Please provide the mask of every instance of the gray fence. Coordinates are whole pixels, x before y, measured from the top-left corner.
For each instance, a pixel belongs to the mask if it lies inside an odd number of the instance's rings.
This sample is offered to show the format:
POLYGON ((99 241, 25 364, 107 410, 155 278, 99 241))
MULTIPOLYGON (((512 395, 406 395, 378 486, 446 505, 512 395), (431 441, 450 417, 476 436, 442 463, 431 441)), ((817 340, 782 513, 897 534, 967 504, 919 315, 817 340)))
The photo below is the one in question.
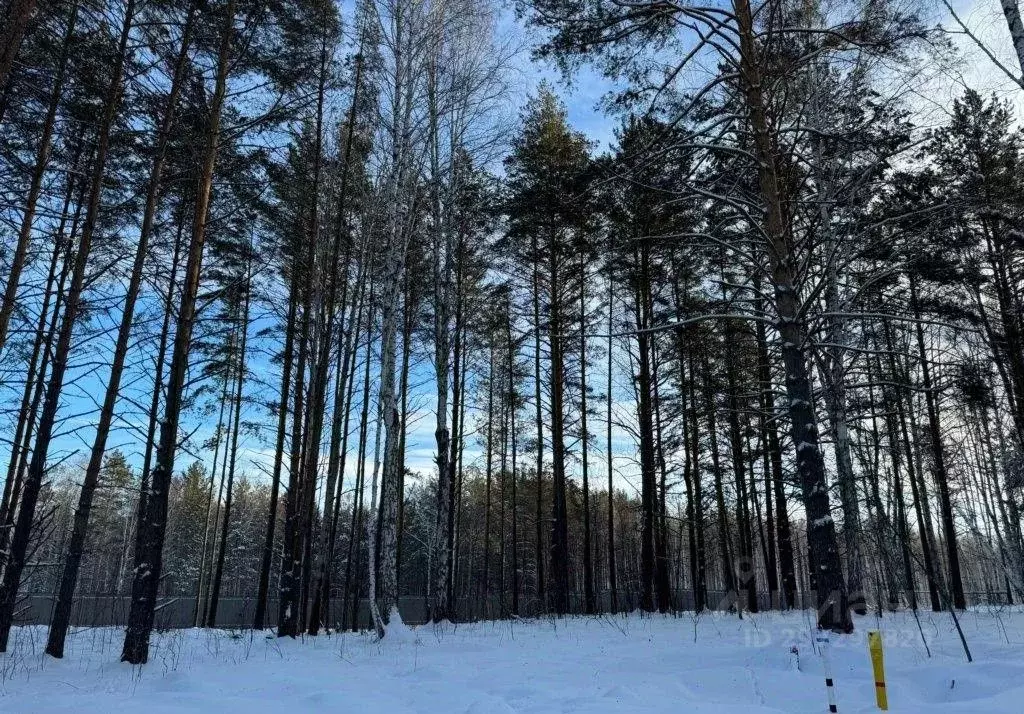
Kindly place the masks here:
MULTIPOLYGON (((131 599, 126 596, 85 596, 76 598, 71 615, 71 625, 79 627, 122 626, 126 624, 131 599)), ((155 626, 159 629, 193 627, 196 621, 196 597, 186 595, 162 598, 156 611, 155 626)), ((218 605, 217 626, 227 628, 251 627, 255 606, 255 598, 221 597, 218 605)), ((16 616, 17 623, 24 625, 44 625, 49 623, 55 600, 52 594, 29 594, 21 601, 16 616)), ((508 597, 503 605, 497 596, 484 601, 456 602, 457 618, 462 621, 500 618, 509 614, 508 597)), ((421 624, 427 621, 426 599, 421 596, 400 597, 398 607, 404 621, 409 624, 421 624)), ((534 598, 522 597, 519 612, 524 616, 543 615, 544 609, 534 598)), ((729 609, 730 603, 724 592, 708 591, 708 608, 722 610, 729 609)), ((358 609, 358 621, 361 627, 370 627, 369 601, 361 598, 358 609)), ((692 592, 677 593, 676 609, 689 610, 693 609, 692 592)), ((270 601, 267 608, 266 623, 269 627, 277 624, 277 601, 270 601)), ((342 599, 338 598, 331 602, 331 621, 341 620, 342 599)), ((628 596, 619 598, 619 609, 625 611, 635 610, 638 605, 628 596)), ((605 612, 610 611, 610 598, 606 592, 598 595, 598 609, 605 612)), ((771 599, 767 593, 760 593, 758 598, 761 609, 770 608, 771 599)), ((583 601, 573 603, 573 610, 582 611, 583 601)))
MULTIPOLYGON (((84 596, 76 599, 72 610, 71 625, 77 627, 122 626, 126 624, 130 603, 129 596, 84 596)), ((196 596, 163 597, 158 604, 154 624, 159 629, 193 627, 196 621, 196 596)), ((255 598, 221 597, 218 604, 217 625, 226 628, 240 628, 251 627, 255 608, 255 598)), ((44 625, 49 623, 56 597, 48 594, 29 594, 20 602, 16 615, 16 623, 20 625, 44 625)), ((426 621, 426 607, 423 597, 405 597, 399 599, 399 609, 404 621, 410 624, 420 624, 426 621)), ((369 602, 362 598, 359 604, 358 619, 362 627, 370 624, 369 602)), ((275 600, 268 603, 266 625, 276 626, 278 606, 275 600)), ((332 602, 332 609, 340 615, 341 601, 332 602)))
MULTIPOLYGON (((130 601, 129 596, 83 596, 75 600, 70 623, 77 627, 122 626, 126 624, 130 601)), ((196 596, 185 595, 160 599, 154 625, 160 629, 192 627, 196 621, 196 596)), ((217 626, 227 628, 246 628, 251 626, 255 607, 255 598, 223 597, 219 600, 217 626)), ((50 622, 55 597, 47 594, 29 594, 20 601, 16 614, 16 623, 23 625, 44 625, 50 622)), ((482 601, 456 602, 457 618, 461 621, 502 618, 509 614, 508 597, 503 604, 497 596, 482 601)), ((423 624, 427 617, 426 599, 422 596, 399 597, 398 607, 403 619, 407 624, 423 624)), ((1006 605, 1005 593, 968 593, 970 605, 1006 605)), ((736 603, 735 598, 730 599, 724 591, 709 591, 707 601, 711 610, 727 610, 736 603)), ((520 603, 520 613, 524 616, 538 616, 546 611, 534 598, 522 597, 520 603)), ((674 593, 676 610, 693 610, 692 591, 674 593)), ((371 625, 368 601, 361 598, 358 608, 358 624, 367 628, 371 625)), ((814 592, 799 593, 795 605, 798 609, 814 608, 815 604, 814 592)), ((618 603, 619 611, 632 611, 640 605, 634 596, 624 593, 618 603)), ((766 592, 758 594, 759 609, 766 610, 779 603, 766 592)), ((266 622, 268 626, 276 626, 277 602, 272 600, 267 607, 266 622)), ((335 598, 331 604, 331 620, 335 623, 341 619, 342 598, 335 598)), ((610 596, 605 592, 597 595, 599 611, 610 612, 610 596)), ((919 606, 928 608, 927 592, 918 593, 919 606)), ((574 611, 581 612, 583 608, 582 598, 576 598, 572 605, 574 611)), ((741 605, 746 608, 746 597, 741 593, 741 605)))

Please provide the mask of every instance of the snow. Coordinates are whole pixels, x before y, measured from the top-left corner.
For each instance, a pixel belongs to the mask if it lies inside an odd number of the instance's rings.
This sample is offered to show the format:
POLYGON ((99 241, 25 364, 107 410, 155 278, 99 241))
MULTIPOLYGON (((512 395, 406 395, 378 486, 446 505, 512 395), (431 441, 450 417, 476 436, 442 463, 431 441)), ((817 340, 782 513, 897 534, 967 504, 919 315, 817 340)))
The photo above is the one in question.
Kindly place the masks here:
MULTIPOLYGON (((10 653, 0 656, 0 712, 43 714, 54 712, 240 712, 244 714, 275 712, 474 713, 549 712, 730 714, 827 711, 822 659, 816 652, 810 612, 737 616, 718 614, 643 617, 639 615, 409 627, 397 620, 382 642, 369 633, 287 640, 247 632, 183 630, 154 635, 149 665, 135 667, 118 662, 123 631, 113 628, 78 629, 68 640, 67 658, 59 661, 44 656, 45 627, 15 628, 10 653)), ((883 632, 890 711, 977 714, 1018 711, 1024 698, 1024 609, 974 609, 960 616, 975 662, 967 664, 949 614, 920 613, 922 627, 933 656, 929 659, 911 614, 858 617, 853 636, 832 635, 829 653, 840 712, 876 712, 866 633, 873 628, 883 632)))

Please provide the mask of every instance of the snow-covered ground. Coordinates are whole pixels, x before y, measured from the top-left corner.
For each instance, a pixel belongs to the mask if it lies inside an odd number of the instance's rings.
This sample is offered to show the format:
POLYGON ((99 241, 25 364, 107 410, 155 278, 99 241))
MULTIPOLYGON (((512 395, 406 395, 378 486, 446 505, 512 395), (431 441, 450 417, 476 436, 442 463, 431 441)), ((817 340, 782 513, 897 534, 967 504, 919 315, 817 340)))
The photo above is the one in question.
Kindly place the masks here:
MULTIPOLYGON (((16 628, 10 653, 0 656, 0 713, 37 714, 56 712, 241 712, 461 713, 558 712, 730 713, 827 711, 822 659, 814 650, 810 613, 767 613, 738 619, 728 615, 580 618, 395 629, 381 643, 369 634, 346 634, 290 641, 242 632, 186 630, 156 635, 149 664, 140 668, 118 663, 122 631, 105 628, 80 630, 69 639, 67 658, 59 662, 42 655, 45 628, 16 628)), ((830 653, 840 712, 875 712, 873 680, 867 645, 868 629, 882 630, 891 712, 1024 712, 1024 611, 1019 609, 981 610, 964 613, 960 619, 975 662, 968 665, 949 614, 922 613, 921 625, 932 654, 929 658, 912 615, 858 618, 856 635, 832 638, 830 653)))

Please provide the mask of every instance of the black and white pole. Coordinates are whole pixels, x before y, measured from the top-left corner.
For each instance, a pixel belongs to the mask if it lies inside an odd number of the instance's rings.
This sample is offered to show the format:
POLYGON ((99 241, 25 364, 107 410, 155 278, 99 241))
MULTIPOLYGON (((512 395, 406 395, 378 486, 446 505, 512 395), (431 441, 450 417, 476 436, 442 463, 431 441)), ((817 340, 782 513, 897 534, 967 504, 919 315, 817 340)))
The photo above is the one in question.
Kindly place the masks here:
POLYGON ((837 707, 829 653, 829 648, 830 640, 827 632, 819 632, 816 637, 815 640, 819 647, 822 657, 829 708, 829 712, 834 713, 838 712, 837 707))

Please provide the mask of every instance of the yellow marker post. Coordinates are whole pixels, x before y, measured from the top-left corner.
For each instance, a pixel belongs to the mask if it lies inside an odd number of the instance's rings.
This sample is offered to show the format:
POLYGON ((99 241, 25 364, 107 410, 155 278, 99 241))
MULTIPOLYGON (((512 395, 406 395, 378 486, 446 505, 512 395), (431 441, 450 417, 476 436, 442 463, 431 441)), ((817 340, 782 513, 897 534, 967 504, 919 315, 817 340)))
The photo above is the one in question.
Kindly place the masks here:
POLYGON ((887 694, 884 671, 884 662, 881 636, 879 631, 868 631, 868 642, 874 677, 876 698, 876 702, 879 709, 884 711, 888 710, 887 694))

